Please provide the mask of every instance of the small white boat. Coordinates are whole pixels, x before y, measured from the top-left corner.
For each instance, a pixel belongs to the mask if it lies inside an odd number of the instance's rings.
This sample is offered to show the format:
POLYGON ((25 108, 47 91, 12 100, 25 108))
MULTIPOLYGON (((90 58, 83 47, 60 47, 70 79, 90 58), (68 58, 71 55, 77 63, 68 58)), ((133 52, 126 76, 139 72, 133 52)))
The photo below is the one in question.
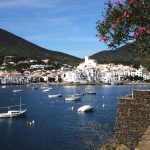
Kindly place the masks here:
POLYGON ((96 92, 94 91, 85 91, 84 93, 85 95, 92 94, 96 94, 96 92))
POLYGON ((83 106, 79 108, 78 107, 78 112, 92 112, 94 109, 94 107, 89 105, 85 105, 83 106))
POLYGON ((65 100, 68 101, 76 101, 80 99, 80 97, 75 95, 71 95, 73 96, 66 97, 65 100))
POLYGON ((62 97, 62 94, 49 94, 48 97, 51 98, 62 97))
POLYGON ((43 92, 50 92, 48 91, 52 90, 51 86, 50 88, 44 89, 43 92))
POLYGON ((9 106, 7 107, 1 107, 4 108, 8 108, 20 106, 20 109, 16 110, 10 110, 6 113, 0 113, 0 118, 8 118, 17 117, 21 117, 25 115, 26 111, 26 109, 22 109, 21 106, 24 104, 21 104, 21 98, 20 101, 20 105, 9 106))
POLYGON ((2 87, 3 89, 6 88, 6 85, 3 85, 2 87))
POLYGON ((43 86, 39 88, 43 90, 48 88, 48 86, 43 86))
POLYGON ((19 93, 25 91, 21 89, 16 89, 18 90, 13 90, 13 93, 19 93))

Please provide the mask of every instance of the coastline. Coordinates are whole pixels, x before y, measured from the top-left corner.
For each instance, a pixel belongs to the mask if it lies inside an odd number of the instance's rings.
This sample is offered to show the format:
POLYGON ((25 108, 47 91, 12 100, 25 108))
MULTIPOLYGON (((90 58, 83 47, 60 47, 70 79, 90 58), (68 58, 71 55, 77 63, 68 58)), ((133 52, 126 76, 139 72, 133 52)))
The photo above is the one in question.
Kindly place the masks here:
MULTIPOLYGON (((108 83, 74 83, 60 82, 38 82, 36 83, 26 83, 22 84, 24 83, 20 83, 6 84, 0 84, 0 86, 9 85, 30 85, 28 86, 37 85, 54 85, 69 86, 77 86, 86 85, 84 86, 89 85, 96 85, 94 86, 98 85, 102 86, 100 85, 106 85, 115 86, 108 83)), ((117 84, 114 85, 150 85, 150 82, 145 82, 139 83, 133 82, 135 83, 131 83, 117 84)))

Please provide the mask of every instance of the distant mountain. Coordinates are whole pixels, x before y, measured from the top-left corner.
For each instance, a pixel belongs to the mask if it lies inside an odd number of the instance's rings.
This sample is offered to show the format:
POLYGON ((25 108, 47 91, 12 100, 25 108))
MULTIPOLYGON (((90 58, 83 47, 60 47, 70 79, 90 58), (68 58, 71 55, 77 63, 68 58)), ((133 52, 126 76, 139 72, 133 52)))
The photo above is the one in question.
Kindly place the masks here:
POLYGON ((130 65, 134 65, 136 67, 137 65, 137 67, 141 64, 148 68, 149 71, 150 69, 150 56, 145 56, 134 51, 130 46, 131 45, 125 45, 127 46, 123 46, 114 50, 107 50, 99 52, 91 56, 90 58, 94 59, 98 61, 98 63, 110 63, 119 64, 130 65))
MULTIPOLYGON (((48 58, 52 60, 52 61, 56 61, 62 63, 64 63, 72 65, 77 65, 83 60, 81 59, 76 57, 60 52, 56 51, 48 50, 30 42, 5 30, 1 29, 0 30, 0 59, 2 55, 3 56, 12 56, 10 55, 17 56, 31 58, 48 58)), ((115 49, 117 50, 112 50, 102 51, 95 54, 90 57, 98 61, 98 63, 111 63, 128 65, 132 65, 137 66, 140 64, 141 64, 148 68, 149 71, 150 69, 150 56, 146 56, 139 54, 135 52, 128 46, 124 46, 122 47, 115 49)))
POLYGON ((66 63, 72 65, 76 65, 80 63, 81 61, 81 59, 64 53, 50 50, 48 50, 32 43, 26 40, 11 33, 5 30, 1 29, 0 30, 0 55, 3 56, 11 56, 11 55, 24 57, 35 58, 35 57, 42 58, 49 58, 53 61, 57 61, 62 63, 66 63))

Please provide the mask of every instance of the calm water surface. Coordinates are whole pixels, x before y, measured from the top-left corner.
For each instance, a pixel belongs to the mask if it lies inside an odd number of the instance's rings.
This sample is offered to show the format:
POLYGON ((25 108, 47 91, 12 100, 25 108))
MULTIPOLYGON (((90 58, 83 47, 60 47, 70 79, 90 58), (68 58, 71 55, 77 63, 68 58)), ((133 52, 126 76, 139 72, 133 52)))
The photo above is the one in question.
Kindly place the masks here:
MULTIPOLYGON (((27 110, 26 118, 14 119, 0 119, 0 150, 28 150, 26 149, 35 150, 87 150, 92 148, 84 141, 93 141, 98 142, 98 140, 91 131, 87 127, 89 126, 89 122, 95 121, 102 125, 109 124, 109 128, 113 128, 117 109, 118 101, 118 97, 123 96, 129 94, 132 90, 137 89, 150 89, 150 85, 148 86, 50 86, 54 88, 49 93, 57 93, 58 90, 63 94, 63 97, 51 99, 48 98, 48 93, 43 93, 41 89, 33 90, 32 87, 22 86, 8 86, 5 88, 0 87, 0 107, 2 107, 19 104, 20 96, 27 110), (65 102, 64 97, 68 95, 75 93, 73 92, 80 93, 86 89, 93 89, 96 91, 96 95, 87 95, 81 96, 81 100, 77 102, 65 102), (82 106, 87 104, 93 105, 96 110, 92 113, 81 114, 77 113, 77 109, 82 106), (12 91, 14 89, 21 89, 25 92, 14 95, 12 91), (36 123, 32 126, 27 125, 27 121, 32 121, 33 119, 36 123)), ((8 110, 6 109, 0 109, 0 113, 8 110)))

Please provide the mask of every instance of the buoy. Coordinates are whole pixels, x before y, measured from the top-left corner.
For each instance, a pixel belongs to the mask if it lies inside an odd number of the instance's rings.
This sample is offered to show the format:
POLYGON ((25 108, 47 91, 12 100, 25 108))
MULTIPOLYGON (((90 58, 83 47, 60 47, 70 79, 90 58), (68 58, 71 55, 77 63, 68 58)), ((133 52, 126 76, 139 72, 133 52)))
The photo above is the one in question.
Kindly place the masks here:
POLYGON ((32 124, 36 123, 34 122, 36 121, 32 120, 32 124))
POLYGON ((74 108, 75 107, 71 107, 72 111, 74 108))
POLYGON ((102 96, 103 98, 105 97, 103 96, 102 96))
POLYGON ((103 103, 102 107, 106 106, 104 105, 103 103))
POLYGON ((32 124, 32 122, 29 122, 30 127, 32 124))
POLYGON ((27 121, 27 125, 32 126, 35 124, 35 120, 31 120, 33 121, 27 121))

